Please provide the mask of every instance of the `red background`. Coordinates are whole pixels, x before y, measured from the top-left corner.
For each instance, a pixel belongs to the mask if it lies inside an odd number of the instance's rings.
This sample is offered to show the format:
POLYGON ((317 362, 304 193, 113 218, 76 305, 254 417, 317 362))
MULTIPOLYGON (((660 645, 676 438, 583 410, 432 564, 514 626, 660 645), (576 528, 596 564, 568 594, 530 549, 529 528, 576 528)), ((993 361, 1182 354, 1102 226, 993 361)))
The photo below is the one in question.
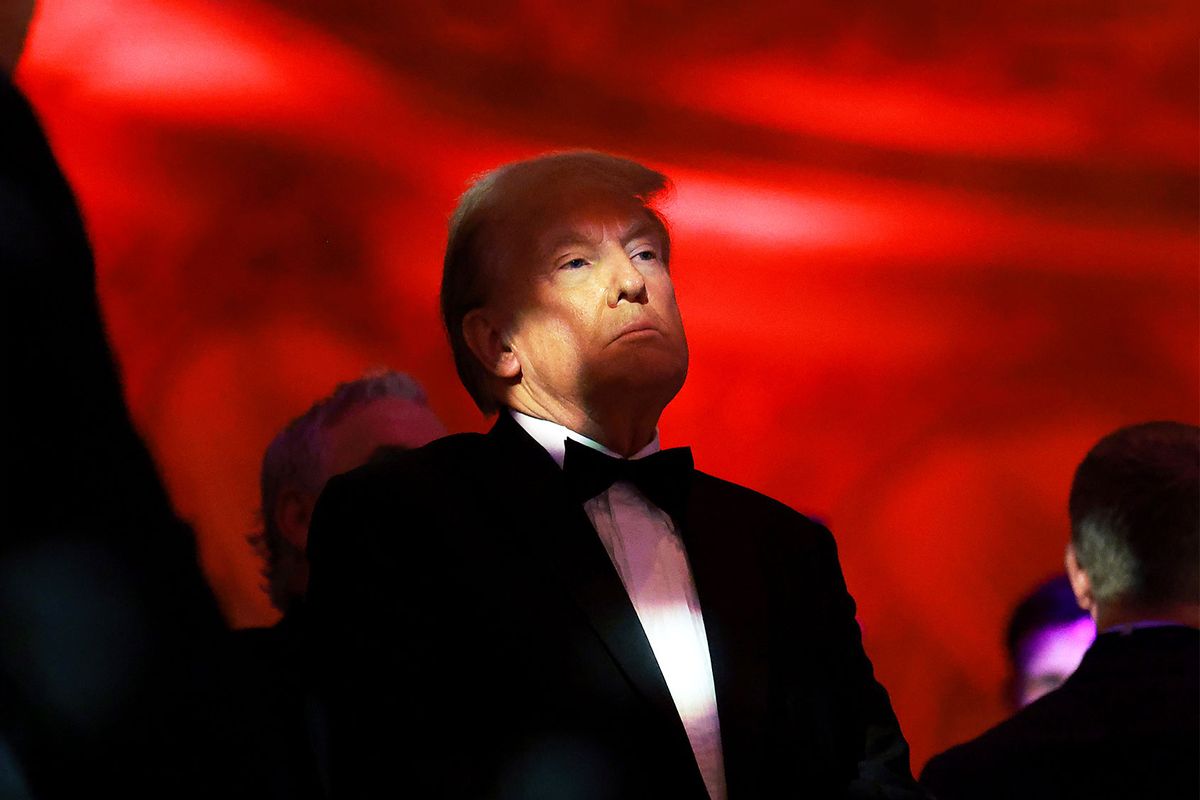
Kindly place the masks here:
POLYGON ((1074 465, 1094 440, 1118 425, 1157 417, 1196 422, 1200 407, 1196 6, 1184 0, 901 2, 634 3, 446 2, 439 5, 320 0, 209 3, 202 0, 46 0, 18 72, 79 195, 95 246, 102 299, 133 411, 181 511, 196 525, 203 564, 233 624, 273 621, 246 536, 256 525, 258 460, 274 432, 334 385, 378 364, 407 370, 422 381, 451 431, 486 427, 455 379, 435 310, 446 215, 471 176, 503 161, 552 149, 584 147, 622 152, 660 168, 675 178, 673 267, 692 347, 692 374, 661 424, 666 444, 691 443, 705 470, 756 487, 828 522, 835 531, 871 654, 914 748, 914 764, 1003 717, 1001 632, 1008 610, 1028 587, 1059 568, 1066 535, 1065 496, 1074 465))

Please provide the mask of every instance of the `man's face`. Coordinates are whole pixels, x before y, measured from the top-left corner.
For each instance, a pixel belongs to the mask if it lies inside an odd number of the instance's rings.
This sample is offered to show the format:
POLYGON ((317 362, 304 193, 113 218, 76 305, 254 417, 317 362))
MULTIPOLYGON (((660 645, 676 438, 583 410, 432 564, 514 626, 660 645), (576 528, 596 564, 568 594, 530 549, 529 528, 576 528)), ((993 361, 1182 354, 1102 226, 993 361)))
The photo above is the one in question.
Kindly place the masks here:
POLYGON ((1089 617, 1083 617, 1071 622, 1047 627, 1033 632, 1022 645, 1021 673, 1018 677, 1018 707, 1023 707, 1058 687, 1078 668, 1083 656, 1094 640, 1096 634, 1094 621, 1089 617))
POLYGON ((406 399, 395 397, 381 397, 351 410, 334 424, 325 429, 325 479, 343 473, 366 463, 380 447, 416 448, 444 435, 446 431, 441 422, 428 407, 406 399))
POLYGON ((688 363, 687 343, 664 253, 663 232, 645 209, 631 202, 600 201, 575 204, 535 232, 517 239, 517 247, 507 254, 505 285, 496 296, 507 317, 506 341, 520 363, 521 385, 535 397, 550 397, 585 410, 599 408, 626 392, 640 392, 665 404, 682 386, 688 363))

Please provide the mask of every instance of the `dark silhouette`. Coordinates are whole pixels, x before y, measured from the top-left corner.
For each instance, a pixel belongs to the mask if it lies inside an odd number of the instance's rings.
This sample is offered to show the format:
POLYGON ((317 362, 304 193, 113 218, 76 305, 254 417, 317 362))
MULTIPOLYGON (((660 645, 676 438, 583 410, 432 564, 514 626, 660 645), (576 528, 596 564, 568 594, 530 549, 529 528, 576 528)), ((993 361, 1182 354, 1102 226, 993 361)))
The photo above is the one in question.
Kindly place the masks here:
POLYGON ((220 661, 214 656, 225 625, 197 563, 192 531, 176 517, 145 447, 130 422, 97 302, 92 254, 76 203, 29 105, 6 77, 0 84, 0 263, 3 272, 4 376, 3 409, 3 542, 0 546, 0 676, 3 705, 0 787, 34 797, 121 796, 125 797, 202 796, 217 780, 203 699, 213 693, 220 661))
POLYGON ((1064 684, 981 736, 931 759, 921 780, 941 800, 1005 798, 1184 798, 1200 796, 1200 515, 1200 428, 1162 421, 1123 428, 1099 441, 1076 470, 1070 498, 1071 538, 1065 563, 1078 604, 1090 612, 1100 633, 1079 666, 1064 684))

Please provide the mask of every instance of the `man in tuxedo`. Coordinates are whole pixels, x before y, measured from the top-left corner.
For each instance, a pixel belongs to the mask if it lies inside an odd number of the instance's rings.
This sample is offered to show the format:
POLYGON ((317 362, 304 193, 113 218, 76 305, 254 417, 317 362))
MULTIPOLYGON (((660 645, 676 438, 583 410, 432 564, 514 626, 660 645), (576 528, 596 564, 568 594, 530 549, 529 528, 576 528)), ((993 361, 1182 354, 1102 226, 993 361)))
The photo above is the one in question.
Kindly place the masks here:
POLYGON ((1094 618, 1099 634, 1077 669, 1064 684, 983 735, 931 759, 921 778, 938 799, 1200 797, 1200 484, 1200 428, 1164 421, 1122 428, 1099 441, 1076 470, 1069 501, 1072 534, 1066 557, 1067 570, 1077 601, 1094 618))
POLYGON ((478 179, 461 199, 450 223, 442 286, 442 310, 460 378, 482 411, 499 415, 490 433, 452 436, 330 481, 315 510, 309 543, 311 639, 331 747, 331 787, 335 798, 391 793, 412 797, 611 798, 903 797, 914 791, 906 746, 884 690, 872 675, 829 531, 780 503, 694 469, 687 449, 659 451, 658 417, 683 384, 689 355, 671 278, 669 235, 653 203, 668 187, 666 177, 632 161, 596 153, 564 153, 506 165, 478 179))

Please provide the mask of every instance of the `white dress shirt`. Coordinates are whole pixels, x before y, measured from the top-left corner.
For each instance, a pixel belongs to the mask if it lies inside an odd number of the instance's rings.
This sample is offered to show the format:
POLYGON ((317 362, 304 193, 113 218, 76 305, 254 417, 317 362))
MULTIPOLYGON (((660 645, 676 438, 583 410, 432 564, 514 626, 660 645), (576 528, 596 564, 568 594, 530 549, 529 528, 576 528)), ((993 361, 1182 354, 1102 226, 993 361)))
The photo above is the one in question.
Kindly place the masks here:
MULTIPOLYGON (((620 480, 584 504, 585 511, 599 535, 635 609, 680 716, 711 800, 726 800, 726 790, 723 757, 712 667, 703 619, 685 548, 671 517, 649 501, 634 484, 620 480)), ((618 459, 622 456, 559 424, 511 411, 514 420, 549 453, 562 468, 567 437, 618 459)), ((657 431, 653 441, 631 458, 641 458, 660 450, 657 431)))

